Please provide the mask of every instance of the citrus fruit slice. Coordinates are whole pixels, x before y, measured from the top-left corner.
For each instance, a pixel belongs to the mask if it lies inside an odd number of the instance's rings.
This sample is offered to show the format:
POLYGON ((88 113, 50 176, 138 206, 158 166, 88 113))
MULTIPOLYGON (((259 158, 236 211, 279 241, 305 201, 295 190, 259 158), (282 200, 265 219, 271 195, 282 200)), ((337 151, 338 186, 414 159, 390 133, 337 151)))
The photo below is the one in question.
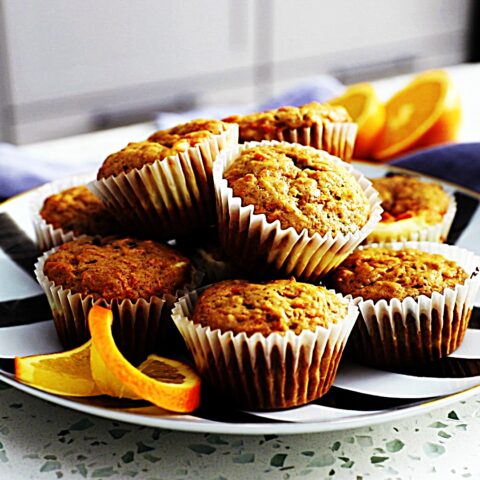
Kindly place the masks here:
POLYGON ((328 101, 330 105, 339 105, 344 106, 358 127, 354 150, 354 158, 369 158, 375 141, 383 129, 386 117, 384 104, 379 99, 373 86, 368 83, 360 83, 352 85, 346 89, 344 93, 340 96, 328 101))
POLYGON ((90 341, 72 350, 57 353, 27 356, 23 357, 15 357, 15 374, 16 378, 37 388, 48 392, 60 395, 79 396, 92 396, 101 394, 92 377, 90 367, 90 350, 91 344, 90 341))
POLYGON ((121 396, 131 398, 141 398, 147 400, 161 408, 172 411, 184 413, 194 411, 200 404, 200 378, 191 367, 179 361, 151 355, 137 368, 128 362, 117 348, 112 333, 113 314, 109 309, 96 305, 89 312, 88 319, 92 344, 91 367, 95 377, 105 392, 115 396, 121 396), (106 382, 108 372, 115 379, 106 382))
POLYGON ((385 160, 410 150, 455 140, 460 126, 461 114, 461 107, 459 95, 447 73, 439 70, 422 73, 415 77, 411 83, 391 97, 385 104, 386 112, 386 124, 380 137, 373 149, 373 158, 380 160, 385 160))

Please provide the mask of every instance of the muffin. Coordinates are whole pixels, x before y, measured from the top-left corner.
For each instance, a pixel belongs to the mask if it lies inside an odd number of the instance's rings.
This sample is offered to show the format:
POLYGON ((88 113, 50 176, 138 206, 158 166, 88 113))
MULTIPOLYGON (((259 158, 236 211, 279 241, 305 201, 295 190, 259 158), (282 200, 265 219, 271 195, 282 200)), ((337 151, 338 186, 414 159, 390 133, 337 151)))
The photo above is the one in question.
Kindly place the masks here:
POLYGON ((50 195, 44 200, 40 210, 33 215, 33 220, 39 248, 43 251, 82 235, 94 235, 107 236, 120 233, 120 226, 102 202, 84 185, 77 185, 50 195))
POLYGON ((445 241, 454 218, 456 210, 456 203, 453 197, 445 192, 439 184, 428 182, 412 176, 397 175, 388 177, 371 179, 373 186, 379 193, 382 204, 383 212, 381 221, 367 238, 367 243, 380 243, 398 241, 445 241))
POLYGON ((195 120, 166 130, 155 132, 148 140, 129 144, 123 149, 108 156, 99 169, 96 181, 90 183, 89 188, 108 206, 119 222, 135 232, 137 236, 160 239, 171 239, 209 225, 214 222, 215 212, 212 173, 213 163, 219 151, 238 142, 238 126, 217 120, 195 120))
POLYGON ((197 369, 215 392, 241 408, 256 410, 282 409, 302 405, 316 399, 325 394, 332 385, 343 350, 358 313, 356 307, 342 297, 322 287, 299 282, 294 279, 255 283, 242 280, 229 280, 218 283, 182 298, 175 305, 172 317, 192 353, 197 369))
POLYGON ((334 106, 314 102, 298 107, 286 106, 273 110, 245 115, 235 115, 225 118, 224 122, 232 122, 239 125, 239 142, 270 140, 275 140, 301 144, 324 150, 346 161, 351 159, 354 144, 357 130, 357 125, 353 122, 346 109, 341 106, 334 106))
POLYGON ((458 247, 430 242, 408 242, 361 248, 350 255, 332 274, 327 284, 344 295, 351 295, 360 308, 360 317, 349 344, 358 360, 377 366, 400 367, 433 361, 448 356, 461 344, 470 318, 474 300, 480 283, 478 273, 480 258, 472 253, 458 247))
POLYGON ((222 153, 219 157, 214 169, 214 178, 217 202, 217 213, 221 244, 231 259, 251 272, 261 275, 294 276, 314 283, 337 265, 368 235, 380 218, 381 210, 376 192, 367 179, 349 165, 328 153, 313 148, 282 142, 251 142, 222 153))
POLYGON ((90 309, 95 303, 111 307, 115 314, 114 334, 119 348, 130 361, 137 363, 160 346, 169 316, 169 305, 173 304, 176 293, 192 283, 193 275, 190 261, 171 247, 149 240, 140 240, 129 237, 81 237, 48 252, 38 260, 35 272, 38 280, 47 295, 53 314, 54 322, 61 342, 67 348, 73 348, 87 341, 89 337, 87 317, 90 309))

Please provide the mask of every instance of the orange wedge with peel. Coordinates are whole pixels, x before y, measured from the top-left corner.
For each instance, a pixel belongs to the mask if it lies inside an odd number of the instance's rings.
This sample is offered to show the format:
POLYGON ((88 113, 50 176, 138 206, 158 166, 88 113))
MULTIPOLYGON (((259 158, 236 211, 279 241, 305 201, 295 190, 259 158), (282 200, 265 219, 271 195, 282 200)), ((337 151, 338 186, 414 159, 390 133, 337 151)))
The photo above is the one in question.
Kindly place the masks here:
POLYGON ((110 309, 95 305, 90 311, 88 317, 92 345, 91 366, 94 377, 100 382, 101 388, 105 388, 105 392, 116 396, 119 395, 130 398, 141 398, 149 401, 159 407, 170 411, 186 413, 194 410, 200 405, 200 393, 201 383, 200 378, 192 368, 182 362, 157 356, 151 355, 137 368, 128 362, 117 348, 112 333, 113 314, 110 309), (109 374, 115 380, 104 381, 109 374))
POLYGON ((459 95, 453 83, 446 72, 441 70, 435 70, 422 73, 415 77, 412 82, 392 96, 385 104, 386 112, 386 122, 383 131, 373 149, 372 156, 378 160, 386 160, 411 150, 454 141, 457 137, 461 119, 461 105, 459 95))
POLYGON ((39 389, 58 395, 79 396, 93 396, 102 394, 92 377, 90 367, 90 355, 91 341, 71 350, 58 353, 36 355, 21 357, 15 357, 15 374, 16 378, 39 389))
POLYGON ((386 114, 384 105, 379 99, 373 86, 369 83, 358 83, 348 87, 342 95, 327 102, 332 105, 339 105, 345 107, 353 121, 358 124, 358 128, 353 157, 357 159, 369 158, 374 144, 384 127, 386 114))

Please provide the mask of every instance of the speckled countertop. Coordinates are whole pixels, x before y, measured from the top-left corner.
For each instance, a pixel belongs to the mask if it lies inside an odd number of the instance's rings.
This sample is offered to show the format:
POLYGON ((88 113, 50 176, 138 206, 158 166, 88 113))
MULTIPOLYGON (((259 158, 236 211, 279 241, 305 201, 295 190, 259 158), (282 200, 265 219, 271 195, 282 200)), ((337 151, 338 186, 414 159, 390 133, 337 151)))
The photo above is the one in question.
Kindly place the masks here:
POLYGON ((480 478, 480 396, 419 416, 380 425, 336 432, 284 436, 280 435, 245 436, 185 433, 139 426, 107 420, 65 409, 32 397, 0 382, 0 478, 12 480, 22 479, 80 479, 85 478, 136 479, 291 479, 295 478, 314 479, 332 478, 339 479, 409 479, 428 478, 451 479, 480 478))

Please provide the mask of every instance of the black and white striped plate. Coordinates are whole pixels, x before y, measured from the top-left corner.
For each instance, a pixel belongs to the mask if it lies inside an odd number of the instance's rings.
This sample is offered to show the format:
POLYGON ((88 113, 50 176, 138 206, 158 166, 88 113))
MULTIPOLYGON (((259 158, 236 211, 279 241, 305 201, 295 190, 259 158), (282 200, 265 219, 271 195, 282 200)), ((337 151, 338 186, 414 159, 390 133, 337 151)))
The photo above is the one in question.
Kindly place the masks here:
MULTIPOLYGON (((33 265, 37 256, 31 217, 31 202, 36 194, 32 191, 13 198, 0 206, 0 358, 0 380, 32 395, 72 409, 116 420, 156 427, 187 431, 240 434, 264 434, 268 433, 287 434, 338 430, 379 423, 412 415, 458 401, 480 391, 480 297, 477 301, 463 345, 449 358, 418 369, 394 373, 365 367, 343 360, 333 387, 324 397, 308 405, 290 410, 263 413, 234 410, 216 401, 214 395, 204 394, 201 407, 194 415, 175 415, 143 402, 121 401, 104 397, 81 398, 63 397, 46 393, 16 381, 11 373, 14 356, 50 352, 61 350, 51 319, 51 313, 45 297, 33 277, 33 265)), ((448 241, 480 254, 480 196, 440 181, 456 197, 458 208, 448 241)), ((357 163, 357 168, 370 177, 382 176, 389 172, 383 167, 357 163)), ((86 175, 79 180, 87 182, 93 175, 86 175)))

